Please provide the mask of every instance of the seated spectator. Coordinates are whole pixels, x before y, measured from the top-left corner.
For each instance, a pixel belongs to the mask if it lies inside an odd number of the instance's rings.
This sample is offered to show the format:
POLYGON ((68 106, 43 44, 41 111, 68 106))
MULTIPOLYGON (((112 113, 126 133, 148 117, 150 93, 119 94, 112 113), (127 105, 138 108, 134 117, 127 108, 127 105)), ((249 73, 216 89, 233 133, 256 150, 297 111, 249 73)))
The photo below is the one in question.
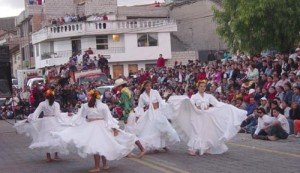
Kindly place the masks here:
POLYGON ((288 121, 285 116, 280 113, 280 108, 279 110, 278 108, 273 110, 273 114, 272 114, 275 119, 271 124, 265 127, 265 131, 267 132, 267 138, 262 138, 265 139, 273 141, 280 139, 287 139, 289 135, 290 130, 288 121))
POLYGON ((300 120, 300 106, 296 103, 298 102, 292 102, 290 112, 289 110, 289 114, 288 121, 290 126, 290 130, 291 134, 294 134, 294 121, 296 120, 300 120))
POLYGON ((266 136, 267 134, 266 130, 265 132, 267 126, 271 124, 274 120, 275 118, 270 116, 266 114, 266 111, 262 108, 258 108, 257 111, 258 119, 258 123, 255 131, 253 135, 252 133, 252 138, 257 139, 259 139, 261 135, 262 136, 266 136))

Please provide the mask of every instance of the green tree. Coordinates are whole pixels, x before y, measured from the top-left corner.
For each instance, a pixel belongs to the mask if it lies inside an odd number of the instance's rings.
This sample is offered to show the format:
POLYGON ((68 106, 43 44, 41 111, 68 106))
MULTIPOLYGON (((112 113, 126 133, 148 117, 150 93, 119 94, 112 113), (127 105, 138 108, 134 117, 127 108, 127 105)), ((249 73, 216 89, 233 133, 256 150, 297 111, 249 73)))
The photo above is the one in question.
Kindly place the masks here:
POLYGON ((217 24, 217 32, 224 40, 229 48, 234 52, 238 50, 247 52, 251 54, 255 54, 267 49, 273 48, 282 52, 287 52, 299 42, 300 34, 300 0, 222 0, 222 7, 220 8, 213 7, 214 19, 217 24))

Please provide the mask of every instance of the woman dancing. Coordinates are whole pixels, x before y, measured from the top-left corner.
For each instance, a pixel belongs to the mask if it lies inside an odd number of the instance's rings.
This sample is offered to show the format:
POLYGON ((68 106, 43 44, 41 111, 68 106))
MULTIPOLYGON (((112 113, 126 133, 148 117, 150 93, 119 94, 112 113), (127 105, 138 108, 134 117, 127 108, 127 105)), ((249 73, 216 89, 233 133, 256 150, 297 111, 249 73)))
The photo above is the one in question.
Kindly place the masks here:
POLYGON ((206 87, 206 81, 198 81, 198 93, 194 94, 190 99, 186 98, 181 100, 179 105, 178 102, 178 98, 174 97, 170 97, 169 101, 174 107, 174 111, 175 115, 173 121, 175 128, 178 132, 183 140, 186 141, 189 148, 189 154, 193 156, 197 155, 198 151, 201 156, 205 153, 212 154, 221 154, 227 151, 228 149, 224 143, 234 137, 239 131, 241 122, 246 119, 247 112, 239 109, 231 105, 220 102, 213 96, 210 94, 205 93, 206 87))
POLYGON ((131 153, 134 148, 136 141, 136 137, 119 129, 118 122, 113 118, 107 105, 100 101, 100 92, 92 90, 88 92, 88 103, 84 104, 76 116, 81 117, 83 121, 81 125, 73 127, 70 127, 60 132, 53 132, 52 134, 57 137, 65 144, 69 146, 75 146, 77 152, 80 156, 84 158, 88 155, 94 155, 95 167, 88 172, 100 172, 100 163, 101 157, 103 162, 103 168, 108 169, 107 165, 106 160, 117 160, 122 158, 126 156, 131 153))
POLYGON ((138 113, 140 117, 137 122, 136 130, 136 134, 145 148, 148 150, 156 150, 163 149, 166 151, 168 151, 167 145, 168 146, 180 141, 179 137, 176 132, 171 125, 164 114, 163 109, 163 100, 157 90, 152 90, 152 85, 150 81, 145 81, 143 85, 139 99, 137 115, 138 113))
POLYGON ((55 99, 54 95, 56 94, 51 90, 47 90, 45 94, 46 100, 40 103, 36 109, 33 114, 30 114, 27 120, 21 121, 15 124, 14 128, 15 127, 18 133, 24 133, 32 138, 32 144, 28 147, 32 149, 39 148, 46 148, 48 151, 46 155, 47 157, 47 161, 50 162, 54 160, 60 160, 59 155, 58 157, 58 152, 67 153, 67 151, 64 145, 60 145, 59 141, 54 138, 50 133, 50 131, 60 131, 65 127, 59 123, 63 121, 61 120, 66 120, 67 115, 61 113, 60 109, 60 105, 54 101, 55 99), (54 159, 51 158, 51 153, 55 153, 54 159), (43 111, 43 118, 38 118, 43 111))

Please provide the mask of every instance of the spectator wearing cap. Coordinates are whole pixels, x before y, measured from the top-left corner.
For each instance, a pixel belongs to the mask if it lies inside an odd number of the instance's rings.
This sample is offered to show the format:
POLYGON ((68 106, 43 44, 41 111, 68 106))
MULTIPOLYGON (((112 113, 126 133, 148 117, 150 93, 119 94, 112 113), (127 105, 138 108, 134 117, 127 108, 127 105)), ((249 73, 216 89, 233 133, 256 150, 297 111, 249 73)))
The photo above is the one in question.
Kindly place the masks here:
POLYGON ((268 101, 266 97, 262 97, 260 100, 260 108, 263 108, 264 109, 266 113, 270 111, 270 109, 268 101))

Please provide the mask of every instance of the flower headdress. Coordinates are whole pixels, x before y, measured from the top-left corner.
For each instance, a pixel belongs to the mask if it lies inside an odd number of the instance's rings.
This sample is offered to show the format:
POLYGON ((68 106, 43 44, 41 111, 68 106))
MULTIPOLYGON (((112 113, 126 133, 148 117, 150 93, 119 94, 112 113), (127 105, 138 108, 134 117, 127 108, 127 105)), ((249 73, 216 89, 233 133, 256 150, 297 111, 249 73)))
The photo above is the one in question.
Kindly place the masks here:
POLYGON ((197 86, 198 86, 203 83, 206 84, 207 84, 207 80, 199 80, 197 84, 197 86))
POLYGON ((55 92, 52 90, 48 89, 45 93, 46 98, 47 97, 50 97, 55 95, 55 92))
POLYGON ((101 97, 101 95, 99 91, 93 89, 89 91, 88 94, 90 96, 96 97, 96 99, 100 99, 101 97))

